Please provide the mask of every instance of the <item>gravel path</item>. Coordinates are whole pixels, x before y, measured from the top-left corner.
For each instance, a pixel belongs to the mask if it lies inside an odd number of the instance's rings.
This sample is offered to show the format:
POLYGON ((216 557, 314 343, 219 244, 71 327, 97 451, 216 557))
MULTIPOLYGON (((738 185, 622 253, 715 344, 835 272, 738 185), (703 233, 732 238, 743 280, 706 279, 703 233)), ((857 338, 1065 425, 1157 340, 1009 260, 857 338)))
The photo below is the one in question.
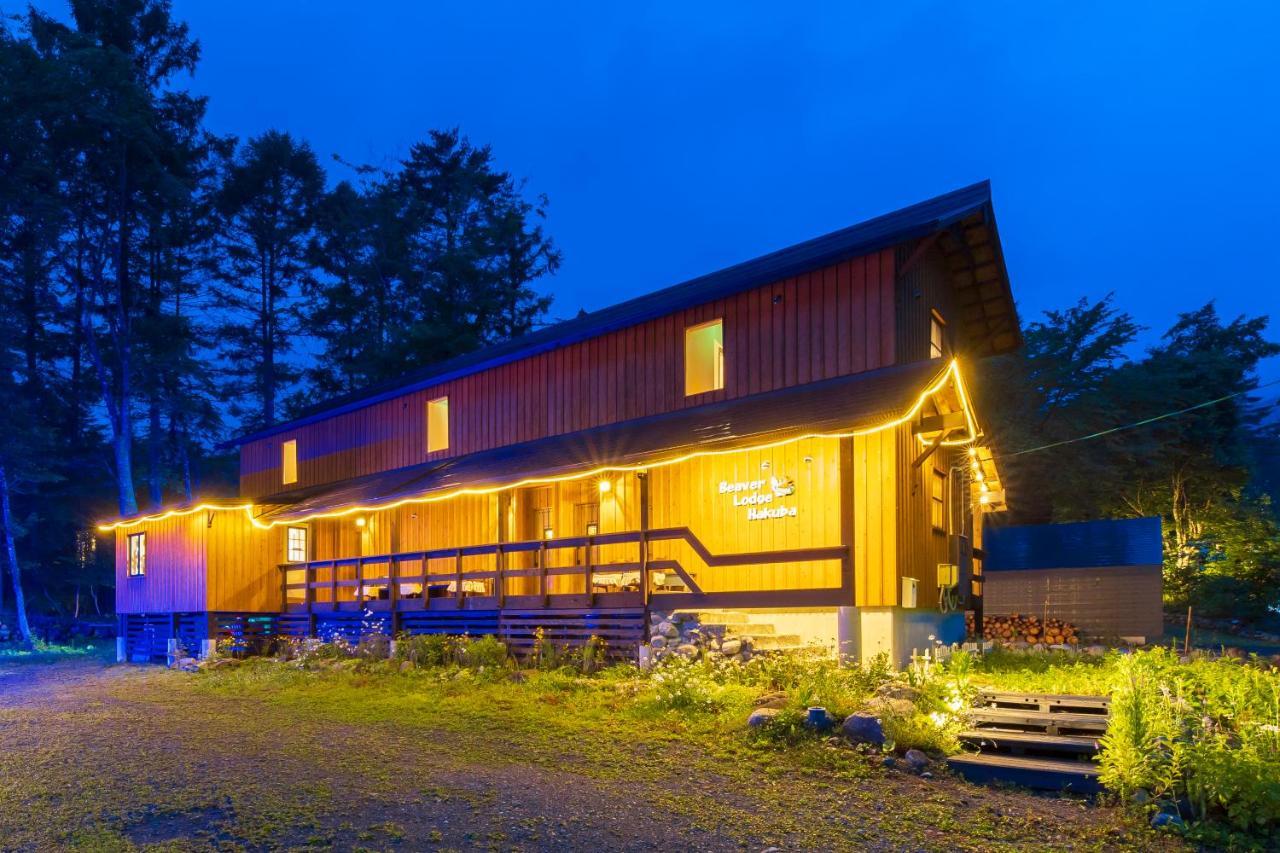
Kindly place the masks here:
POLYGON ((631 741, 616 731, 603 751, 595 731, 551 742, 504 712, 459 727, 455 718, 435 726, 429 691, 416 709, 372 684, 359 694, 371 709, 367 720, 342 721, 315 709, 325 700, 323 679, 286 695, 204 691, 200 679, 155 667, 118 666, 83 659, 47 664, 0 665, 0 850, 119 849, 157 844, 167 849, 492 850, 902 850, 1020 850, 1033 841, 1037 850, 1151 848, 1166 841, 1137 831, 1114 810, 1093 808, 1080 801, 977 788, 946 777, 932 780, 875 769, 862 778, 840 778, 769 759, 743 753, 740 761, 713 757, 685 738, 631 741), (377 705, 395 700, 401 719, 377 705))

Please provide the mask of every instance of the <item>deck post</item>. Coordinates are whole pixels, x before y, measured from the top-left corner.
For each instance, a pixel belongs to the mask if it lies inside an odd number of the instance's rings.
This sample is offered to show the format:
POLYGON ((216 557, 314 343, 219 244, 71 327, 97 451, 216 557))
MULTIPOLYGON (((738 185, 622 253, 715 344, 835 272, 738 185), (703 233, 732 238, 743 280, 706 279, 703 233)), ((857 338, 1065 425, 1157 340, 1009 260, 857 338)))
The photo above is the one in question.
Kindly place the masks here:
POLYGON ((592 550, 594 537, 587 535, 586 542, 584 564, 584 590, 586 595, 586 599, 589 607, 594 607, 595 603, 595 595, 593 589, 593 570, 592 550))
POLYGON ((457 609, 461 610, 464 606, 463 575, 463 558, 462 549, 460 548, 455 551, 455 598, 457 609))
POLYGON ((399 597, 398 568, 399 561, 397 555, 393 554, 389 557, 387 571, 387 595, 389 606, 389 632, 393 644, 400 631, 399 597))
POLYGON ((495 595, 498 608, 501 609, 505 603, 505 579, 504 574, 506 558, 506 553, 501 543, 496 545, 495 558, 495 595))
POLYGON ((330 561, 330 585, 331 591, 330 610, 336 612, 338 609, 338 561, 335 559, 330 561))
POLYGON ((640 533, 639 544, 640 582, 644 615, 646 621, 645 630, 648 631, 648 613, 650 601, 649 554, 648 532, 650 528, 650 505, 649 480, 647 472, 643 471, 637 473, 639 484, 640 510, 640 533))
POLYGON ((364 570, 363 557, 356 558, 355 578, 356 582, 355 591, 355 599, 357 611, 362 611, 364 602, 364 592, 363 588, 364 570))
POLYGON ((539 571, 538 576, 539 583, 538 587, 541 600, 541 607, 546 608, 549 603, 549 598, 548 581, 546 559, 547 553, 546 539, 540 540, 539 549, 535 552, 535 557, 539 571))

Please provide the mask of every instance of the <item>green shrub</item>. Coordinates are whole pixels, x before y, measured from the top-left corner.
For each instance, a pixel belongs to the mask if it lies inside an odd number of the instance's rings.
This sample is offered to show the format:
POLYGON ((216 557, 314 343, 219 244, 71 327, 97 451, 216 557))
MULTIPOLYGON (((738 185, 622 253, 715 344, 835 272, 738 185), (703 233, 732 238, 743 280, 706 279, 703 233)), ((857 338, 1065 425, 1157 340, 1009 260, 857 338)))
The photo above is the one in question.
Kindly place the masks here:
POLYGON ((506 645, 493 636, 486 635, 475 639, 462 638, 460 659, 463 665, 474 670, 498 670, 505 669, 508 663, 508 651, 506 645))

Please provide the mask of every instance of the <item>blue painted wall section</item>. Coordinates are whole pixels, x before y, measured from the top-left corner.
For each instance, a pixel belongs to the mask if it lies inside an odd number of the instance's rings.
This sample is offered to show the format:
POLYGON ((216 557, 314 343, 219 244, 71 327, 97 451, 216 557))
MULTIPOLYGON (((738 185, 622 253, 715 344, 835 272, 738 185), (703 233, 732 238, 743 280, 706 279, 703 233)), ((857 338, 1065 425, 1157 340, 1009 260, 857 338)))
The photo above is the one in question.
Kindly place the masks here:
POLYGON ((1117 566, 1161 565, 1163 558, 1161 518, 1157 517, 1131 519, 1107 520, 1059 524, 989 527, 984 533, 984 571, 1002 571, 1057 568, 1087 568, 1117 566))

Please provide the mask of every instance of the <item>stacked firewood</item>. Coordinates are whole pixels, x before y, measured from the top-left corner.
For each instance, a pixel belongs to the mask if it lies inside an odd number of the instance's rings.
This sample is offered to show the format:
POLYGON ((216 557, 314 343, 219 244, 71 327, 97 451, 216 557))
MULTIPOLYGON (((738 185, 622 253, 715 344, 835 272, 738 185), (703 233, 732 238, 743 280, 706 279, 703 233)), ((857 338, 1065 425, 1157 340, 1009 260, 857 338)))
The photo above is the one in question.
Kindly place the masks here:
MULTIPOLYGON (((1062 620, 1054 618, 1042 619, 1037 615, 1014 614, 1008 615, 983 615, 983 635, 985 639, 1007 643, 1024 642, 1031 644, 1042 643, 1047 645, 1062 644, 1074 645, 1079 642, 1078 632, 1075 626, 1062 620)), ((966 628, 970 637, 975 634, 973 613, 966 613, 966 628)))

